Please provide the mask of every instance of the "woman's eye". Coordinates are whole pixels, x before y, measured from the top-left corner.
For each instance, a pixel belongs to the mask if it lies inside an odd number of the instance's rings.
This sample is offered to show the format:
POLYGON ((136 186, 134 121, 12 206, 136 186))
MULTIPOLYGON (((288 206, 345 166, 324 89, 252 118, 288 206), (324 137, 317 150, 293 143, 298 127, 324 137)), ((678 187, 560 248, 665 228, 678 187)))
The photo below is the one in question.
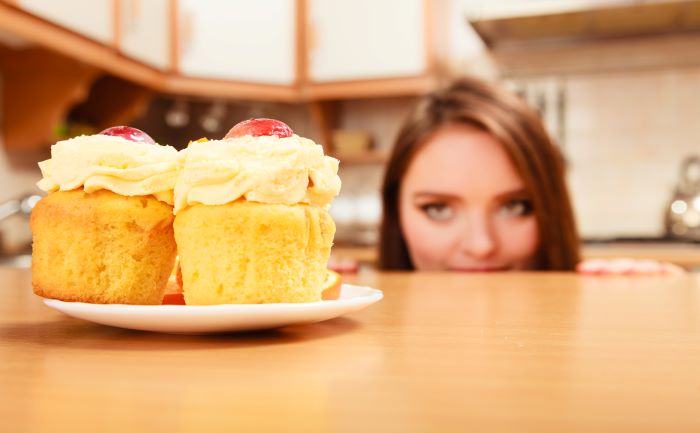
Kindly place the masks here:
POLYGON ((448 204, 440 203, 434 203, 430 204, 427 204, 420 206, 421 210, 431 219, 437 221, 442 221, 450 219, 453 215, 453 210, 448 204))
POLYGON ((509 216, 524 216, 532 214, 532 204, 530 200, 526 199, 513 199, 515 200, 510 200, 504 203, 501 208, 502 213, 509 216))

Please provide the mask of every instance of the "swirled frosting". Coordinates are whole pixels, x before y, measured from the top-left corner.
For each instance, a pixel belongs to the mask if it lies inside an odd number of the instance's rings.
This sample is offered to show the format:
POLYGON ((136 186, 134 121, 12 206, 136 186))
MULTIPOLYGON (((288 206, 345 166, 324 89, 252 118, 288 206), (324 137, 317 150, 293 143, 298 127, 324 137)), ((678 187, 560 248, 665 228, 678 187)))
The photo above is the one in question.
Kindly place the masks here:
POLYGON ((247 135, 242 137, 193 143, 185 150, 185 162, 175 187, 175 213, 193 204, 220 205, 242 199, 264 203, 283 204, 306 203, 317 206, 328 206, 340 190, 341 182, 337 174, 339 160, 324 155, 322 147, 311 140, 294 135, 290 137, 264 136, 254 137, 247 135))
POLYGON ((46 192, 74 190, 82 187, 87 192, 105 189, 124 196, 138 196, 153 195, 158 199, 169 204, 173 205, 173 192, 181 163, 181 156, 176 149, 172 147, 131 141, 120 137, 95 134, 97 135, 85 135, 58 142, 51 147, 51 158, 39 163, 43 178, 37 185, 46 192))

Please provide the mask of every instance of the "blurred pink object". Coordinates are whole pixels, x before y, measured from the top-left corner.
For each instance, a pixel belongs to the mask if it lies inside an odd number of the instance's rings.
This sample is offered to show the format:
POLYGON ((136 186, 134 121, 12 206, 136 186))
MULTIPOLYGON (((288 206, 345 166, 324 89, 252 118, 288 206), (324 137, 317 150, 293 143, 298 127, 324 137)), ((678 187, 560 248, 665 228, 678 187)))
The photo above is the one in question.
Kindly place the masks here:
POLYGON ((686 273, 684 269, 672 263, 646 259, 617 258, 615 259, 588 259, 584 260, 578 264, 576 269, 580 274, 595 275, 674 275, 686 273))
POLYGON ((358 272, 359 268, 359 262, 355 259, 344 257, 339 257, 331 256, 329 260, 327 265, 328 269, 329 269, 342 274, 353 274, 358 272))

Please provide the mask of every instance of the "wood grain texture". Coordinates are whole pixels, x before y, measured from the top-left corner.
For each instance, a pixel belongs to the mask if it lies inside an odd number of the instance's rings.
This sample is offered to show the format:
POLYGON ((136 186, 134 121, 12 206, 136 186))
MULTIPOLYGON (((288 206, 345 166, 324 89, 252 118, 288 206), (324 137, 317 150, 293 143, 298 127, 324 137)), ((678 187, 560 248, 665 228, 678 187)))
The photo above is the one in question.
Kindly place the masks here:
POLYGON ((490 431, 583 432, 698 432, 700 427, 700 276, 613 278, 584 277, 568 273, 520 273, 481 275, 422 273, 365 273, 346 280, 383 289, 386 299, 365 310, 323 323, 254 333, 208 336, 176 336, 115 329, 69 318, 47 308, 31 292, 29 271, 0 268, 3 301, 0 305, 0 411, 4 431, 259 431, 324 431, 441 432, 490 431))

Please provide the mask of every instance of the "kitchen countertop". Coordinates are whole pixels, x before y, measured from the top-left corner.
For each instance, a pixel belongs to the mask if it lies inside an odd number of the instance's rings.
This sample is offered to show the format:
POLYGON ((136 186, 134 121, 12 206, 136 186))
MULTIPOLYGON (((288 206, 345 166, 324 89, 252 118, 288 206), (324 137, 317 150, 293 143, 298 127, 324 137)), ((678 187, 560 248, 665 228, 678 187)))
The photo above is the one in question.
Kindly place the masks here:
MULTIPOLYGON (((700 270, 700 244, 687 242, 598 242, 594 243, 587 243, 582 246, 582 257, 587 258, 610 258, 623 257, 639 259, 652 259, 671 262, 689 269, 700 270)), ((362 263, 372 264, 376 262, 377 256, 376 246, 359 246, 337 245, 332 248, 332 254, 338 258, 352 258, 362 263)))
POLYGON ((698 432, 700 428, 700 274, 663 277, 589 277, 568 273, 514 273, 483 275, 428 273, 361 273, 345 280, 382 289, 385 299, 364 310, 322 323, 267 331, 227 335, 183 336, 121 330, 74 319, 49 309, 31 293, 29 270, 0 267, 0 409, 3 431, 21 432, 130 431, 200 432, 207 431, 415 431, 660 432, 698 432))
POLYGON ((700 270, 700 244, 694 243, 680 243, 626 242, 618 243, 593 243, 584 245, 582 251, 583 258, 607 258, 624 257, 638 259, 653 259, 671 262, 689 269, 696 269, 700 270))

